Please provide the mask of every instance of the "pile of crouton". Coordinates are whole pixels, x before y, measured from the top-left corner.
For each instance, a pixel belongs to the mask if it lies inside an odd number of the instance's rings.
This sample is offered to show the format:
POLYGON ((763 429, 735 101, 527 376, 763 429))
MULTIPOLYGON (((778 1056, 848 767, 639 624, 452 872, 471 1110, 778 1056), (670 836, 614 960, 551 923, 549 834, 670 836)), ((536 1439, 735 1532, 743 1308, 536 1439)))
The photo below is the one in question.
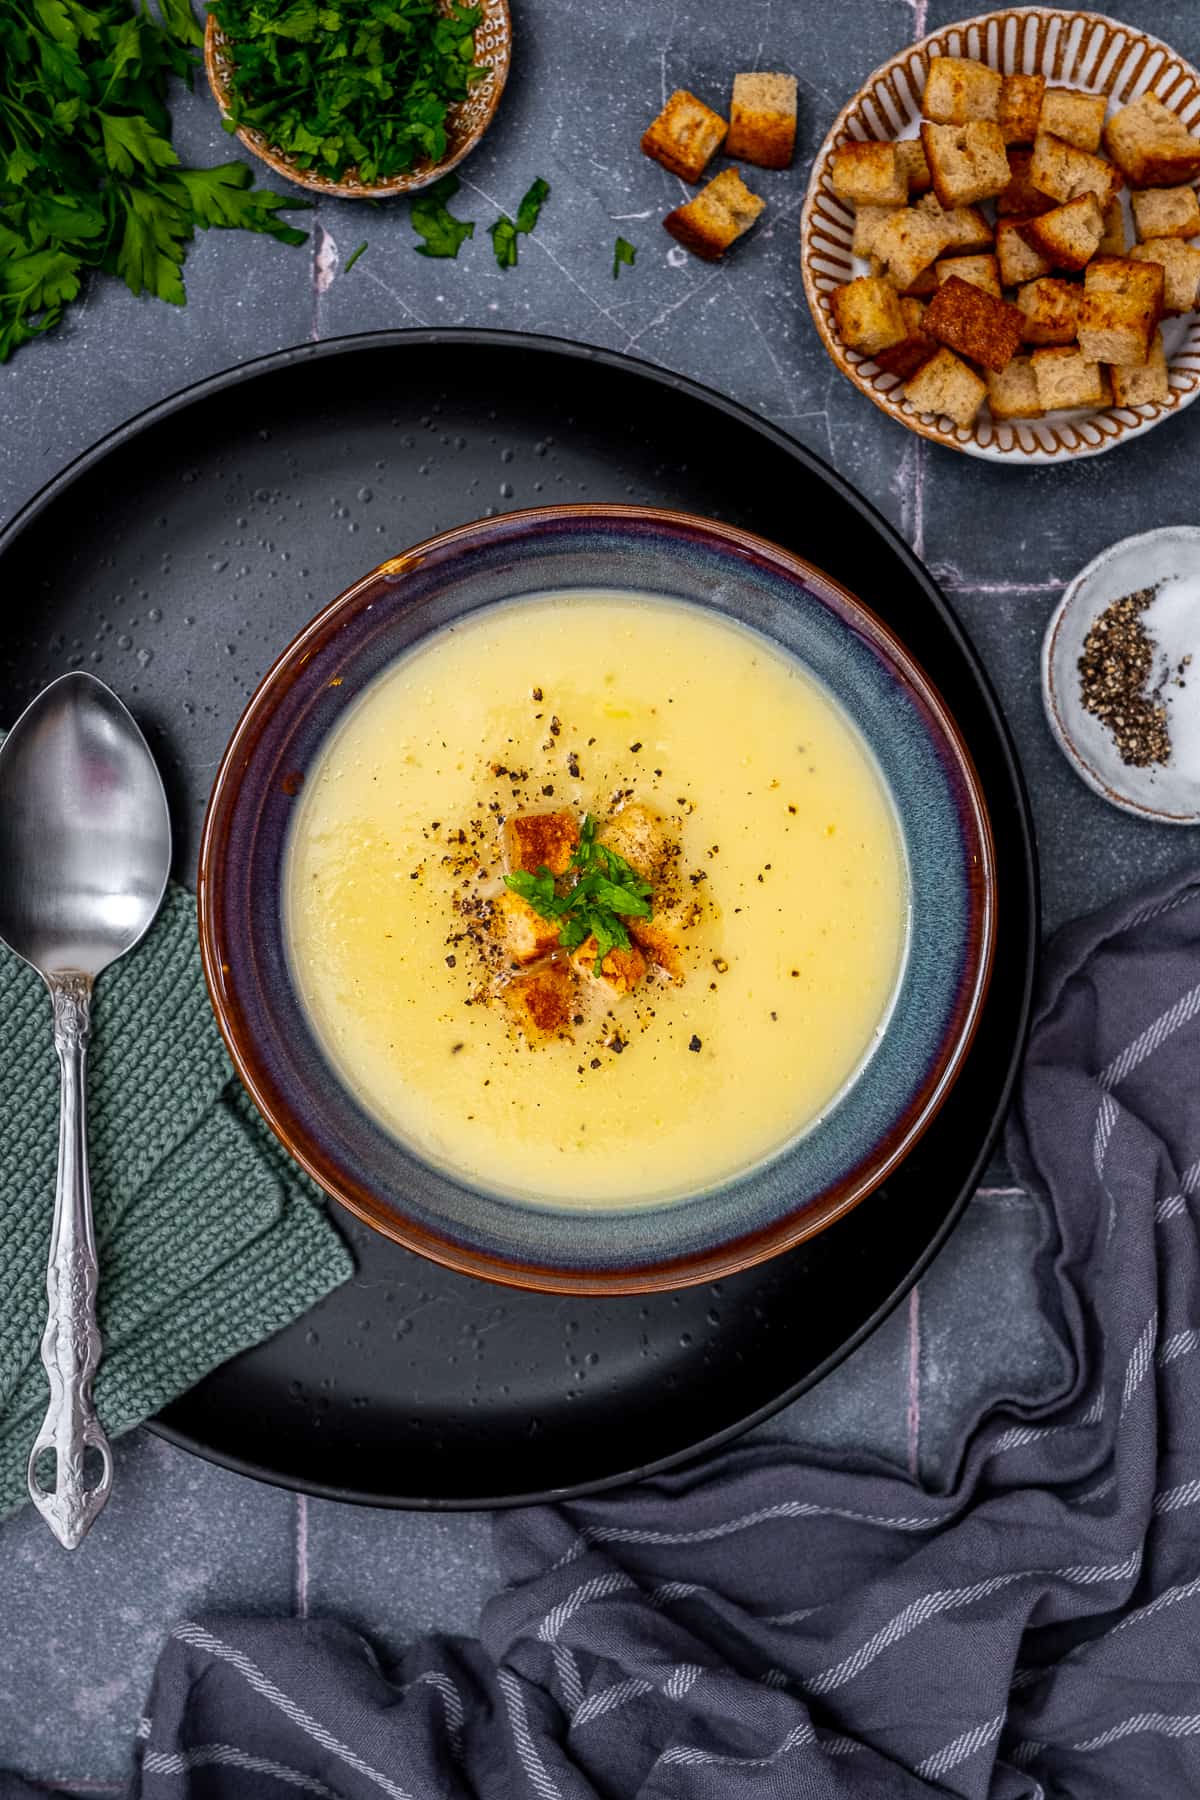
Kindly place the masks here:
POLYGON ((840 286, 830 298, 840 342, 898 378, 915 410, 970 428, 986 401, 996 421, 1033 419, 1058 409, 1167 402, 1170 388, 1160 320, 1200 306, 1200 218, 1195 179, 1200 173, 1200 140, 1151 92, 1106 117, 1106 97, 1050 87, 1041 75, 1002 75, 976 60, 940 56, 930 59, 919 137, 899 142, 845 142, 833 152, 830 175, 835 193, 855 207, 853 252, 869 260, 873 273, 840 286), (1129 248, 1121 191, 1127 183, 1136 242, 1129 248))
MULTIPOLYGON (((794 76, 776 72, 748 72, 735 75, 728 121, 688 90, 677 89, 641 137, 642 152, 687 182, 698 183, 715 154, 721 150, 729 157, 770 169, 788 168, 794 155, 797 119, 797 82, 794 76)), ((753 225, 767 204, 745 184, 737 168, 726 168, 708 182, 695 198, 670 212, 663 221, 665 229, 693 255, 715 262, 753 225)))

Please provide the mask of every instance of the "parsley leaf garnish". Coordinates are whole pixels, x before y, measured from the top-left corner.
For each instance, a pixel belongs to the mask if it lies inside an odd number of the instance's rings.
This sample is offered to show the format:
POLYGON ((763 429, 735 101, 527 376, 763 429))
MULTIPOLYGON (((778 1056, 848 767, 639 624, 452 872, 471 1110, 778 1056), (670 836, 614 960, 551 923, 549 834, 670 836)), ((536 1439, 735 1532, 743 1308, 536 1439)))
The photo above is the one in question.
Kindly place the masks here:
POLYGON ((462 242, 474 235, 475 222, 460 220, 448 211, 446 203, 458 191, 460 184, 456 175, 448 174, 429 187, 416 193, 411 200, 410 215, 413 228, 426 242, 413 248, 424 256, 456 258, 462 242))
POLYGON ((302 243, 307 235, 277 218, 279 210, 305 204, 265 190, 253 190, 250 169, 240 162, 203 170, 182 168, 172 141, 167 95, 170 78, 191 79, 203 34, 187 0, 160 0, 158 19, 129 0, 30 0, 27 5, 0 5, 0 361, 57 324, 92 270, 119 276, 134 291, 183 305, 182 264, 196 228, 239 228, 267 233, 287 243, 302 243))
POLYGON ((631 267, 635 264, 637 252, 635 247, 621 236, 617 236, 615 241, 612 274, 614 279, 619 279, 620 265, 624 264, 631 267))
POLYGON ((589 813, 584 819, 579 842, 573 854, 568 874, 572 884, 560 895, 552 872, 544 865, 535 873, 520 871, 505 876, 505 883, 546 920, 561 920, 559 940, 565 949, 574 949, 593 936, 597 944, 596 975, 601 974, 604 957, 615 949, 630 949, 630 938, 623 921, 627 917, 651 918, 652 887, 621 856, 597 841, 597 820, 589 813))
POLYGON ((521 200, 515 222, 507 215, 503 215, 488 229, 497 263, 502 270, 516 266, 518 259, 517 234, 530 234, 537 224, 542 206, 550 192, 550 185, 541 177, 535 179, 521 200))
POLYGON ((362 241, 351 254, 346 263, 343 270, 343 274, 348 273, 360 257, 368 249, 368 241, 362 241))
POLYGON ((255 128, 302 167, 337 179, 351 172, 368 184, 408 171, 423 160, 440 162, 447 150, 447 114, 488 71, 475 63, 475 32, 482 18, 480 7, 451 4, 446 11, 433 0, 217 0, 211 5, 229 48, 230 124, 255 128))

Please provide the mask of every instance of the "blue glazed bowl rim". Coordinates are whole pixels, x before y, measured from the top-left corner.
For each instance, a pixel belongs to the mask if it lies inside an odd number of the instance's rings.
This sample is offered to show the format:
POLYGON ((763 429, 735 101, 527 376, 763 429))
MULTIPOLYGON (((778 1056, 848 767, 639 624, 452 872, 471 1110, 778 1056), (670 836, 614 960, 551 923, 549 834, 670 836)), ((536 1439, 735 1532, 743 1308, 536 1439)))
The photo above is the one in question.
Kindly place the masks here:
POLYGON ((996 932, 996 866, 993 840, 981 783, 958 727, 938 691, 894 631, 848 589, 803 558, 750 531, 688 513, 639 505, 569 504, 527 509, 453 527, 376 566, 322 609, 279 655, 249 701, 218 769, 205 819, 197 882, 202 957, 214 1012, 239 1077, 284 1147, 333 1199, 396 1242, 460 1271, 517 1286, 572 1293, 631 1293, 716 1280, 792 1247, 842 1216, 883 1183, 928 1128, 949 1092, 973 1041, 990 980, 996 932), (261 809, 255 751, 280 702, 340 630, 386 595, 391 606, 402 606, 405 577, 480 550, 518 551, 522 543, 605 529, 635 536, 640 532, 735 559, 805 591, 871 647, 918 708, 959 807, 967 862, 978 869, 967 891, 968 917, 961 976, 938 1052, 911 1101, 845 1179, 753 1231, 677 1256, 620 1268, 533 1261, 441 1232, 424 1218, 409 1217, 338 1163, 305 1102, 263 1052, 248 1016, 261 982, 245 918, 246 892, 225 858, 231 826, 240 811, 261 809))

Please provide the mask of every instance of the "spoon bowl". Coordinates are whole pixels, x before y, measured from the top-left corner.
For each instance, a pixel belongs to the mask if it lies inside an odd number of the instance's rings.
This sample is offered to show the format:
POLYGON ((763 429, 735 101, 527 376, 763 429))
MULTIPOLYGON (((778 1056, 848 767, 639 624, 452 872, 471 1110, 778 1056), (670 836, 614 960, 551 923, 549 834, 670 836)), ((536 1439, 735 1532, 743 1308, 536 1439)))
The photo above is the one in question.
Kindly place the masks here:
POLYGON ((51 684, 25 709, 0 748, 0 939, 41 975, 51 995, 61 1086, 58 1178, 47 1275, 47 1322, 41 1348, 51 1394, 47 1415, 29 1455, 29 1494, 65 1548, 79 1545, 112 1490, 112 1458, 91 1394, 101 1347, 95 1312, 98 1276, 87 1162, 85 1063, 95 977, 138 943, 158 911, 169 873, 171 837, 165 793, 150 751, 130 714, 107 686, 89 674, 74 671, 51 684), (89 1448, 101 1458, 101 1477, 91 1483, 84 1462, 89 1448), (54 1485, 43 1485, 40 1459, 54 1452, 54 1485))

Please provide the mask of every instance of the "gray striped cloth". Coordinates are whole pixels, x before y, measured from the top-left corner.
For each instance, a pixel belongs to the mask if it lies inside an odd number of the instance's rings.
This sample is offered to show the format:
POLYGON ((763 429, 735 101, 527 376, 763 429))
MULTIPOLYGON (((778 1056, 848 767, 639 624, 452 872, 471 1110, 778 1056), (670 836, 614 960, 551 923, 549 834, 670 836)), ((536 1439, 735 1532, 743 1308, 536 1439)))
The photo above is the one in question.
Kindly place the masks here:
POLYGON ((179 1624, 164 1652, 139 1738, 133 1792, 155 1800, 307 1794, 401 1800, 480 1796, 485 1800, 748 1800, 948 1794, 1022 1800, 1167 1800, 1200 1792, 1200 1357, 1200 1276, 1194 1199, 1200 1187, 1200 877, 1070 927, 1049 950, 1046 992, 1008 1145, 1017 1177, 1050 1199, 1039 1262, 1042 1292, 1074 1373, 1065 1392, 1026 1414, 996 1402, 970 1430, 951 1492, 926 1492, 898 1473, 833 1465, 789 1446, 756 1445, 615 1496, 501 1517, 496 1530, 510 1586, 484 1610, 480 1640, 427 1640, 387 1666, 356 1633, 334 1622, 213 1619, 179 1624))

